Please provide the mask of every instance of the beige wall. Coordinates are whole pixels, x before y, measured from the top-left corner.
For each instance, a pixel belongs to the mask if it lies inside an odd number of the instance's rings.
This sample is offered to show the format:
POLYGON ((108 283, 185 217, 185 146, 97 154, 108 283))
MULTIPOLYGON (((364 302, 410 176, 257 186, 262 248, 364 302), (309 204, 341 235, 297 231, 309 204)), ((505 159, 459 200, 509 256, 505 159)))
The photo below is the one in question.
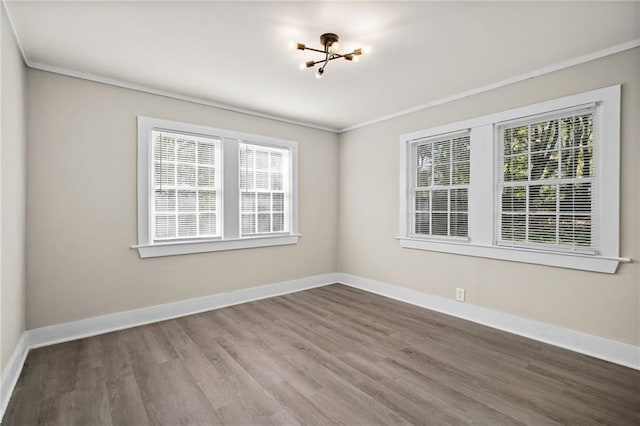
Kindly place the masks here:
POLYGON ((639 132, 640 112, 640 48, 632 50, 582 65, 343 134, 340 138, 339 253, 338 270, 453 299, 456 287, 466 288, 468 303, 636 345, 640 344, 640 272, 639 225, 640 207, 638 193, 640 154, 639 132), (611 275, 401 248, 394 237, 398 235, 399 138, 401 134, 607 86, 622 83, 621 236, 621 255, 635 259, 633 264, 621 264, 616 275, 611 275))
POLYGON ((27 276, 27 327, 32 328, 265 284, 332 272, 336 270, 337 234, 337 136, 332 133, 298 126, 30 69, 28 73, 29 144, 28 148, 27 253, 29 261, 27 276), (299 141, 299 230, 302 235, 297 245, 142 259, 129 246, 137 243, 136 152, 137 148, 136 121, 137 114, 299 141))
POLYGON ((1 93, 0 184, 0 301, 1 306, 0 315, 0 370, 4 370, 25 328, 25 202, 26 180, 26 69, 5 16, 4 10, 1 6, 1 93))

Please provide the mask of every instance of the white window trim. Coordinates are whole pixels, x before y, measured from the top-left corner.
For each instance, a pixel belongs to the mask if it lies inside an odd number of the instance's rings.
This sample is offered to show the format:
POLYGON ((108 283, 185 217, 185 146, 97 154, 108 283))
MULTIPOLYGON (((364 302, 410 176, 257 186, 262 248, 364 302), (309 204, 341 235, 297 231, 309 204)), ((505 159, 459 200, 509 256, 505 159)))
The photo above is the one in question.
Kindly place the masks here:
POLYGON ((137 249, 141 258, 252 248, 292 244, 296 244, 300 236, 298 229, 298 142, 192 124, 154 118, 137 116, 138 128, 138 244, 130 247, 137 249), (222 139, 222 176, 223 180, 221 202, 219 213, 221 220, 222 238, 217 238, 162 242, 154 243, 150 232, 150 198, 153 193, 151 177, 153 160, 151 146, 151 132, 155 129, 190 133, 222 139), (240 190, 239 183, 239 156, 238 147, 239 141, 250 143, 289 149, 291 153, 291 169, 289 187, 291 187, 289 232, 247 237, 239 237, 240 208, 239 203, 240 190), (234 187, 237 190, 227 190, 234 187), (238 165, 233 168, 230 164, 238 165))
POLYGON ((401 135, 399 145, 400 153, 400 232, 398 237, 401 247, 536 264, 614 274, 620 261, 629 261, 619 257, 619 212, 620 196, 619 192, 620 166, 620 108, 621 86, 616 85, 600 89, 556 99, 428 129, 401 135), (598 255, 590 255, 498 246, 495 237, 494 209, 496 205, 495 162, 495 124, 505 121, 573 107, 595 102, 598 119, 599 155, 596 159, 598 174, 597 178, 599 188, 608 188, 598 192, 600 210, 598 227, 600 246, 598 255), (408 203, 410 199, 410 148, 412 141, 471 128, 471 154, 469 200, 469 242, 438 241, 411 236, 408 203))

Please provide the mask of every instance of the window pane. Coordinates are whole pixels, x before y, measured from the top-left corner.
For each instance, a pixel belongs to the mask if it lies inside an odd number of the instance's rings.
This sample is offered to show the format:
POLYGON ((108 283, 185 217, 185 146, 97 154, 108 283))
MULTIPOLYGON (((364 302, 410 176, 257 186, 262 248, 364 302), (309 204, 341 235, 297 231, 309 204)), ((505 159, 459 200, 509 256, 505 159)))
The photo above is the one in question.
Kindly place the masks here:
POLYGON ((560 213, 570 213, 574 212, 587 213, 591 213, 591 183, 587 182, 579 182, 581 183, 560 184, 560 213))
POLYGON ((415 196, 415 210, 418 211, 428 211, 429 209, 429 192, 431 191, 416 191, 415 196))
POLYGON ((258 232, 260 233, 264 233, 269 232, 271 231, 270 227, 270 223, 271 215, 267 213, 268 214, 264 214, 260 213, 262 214, 258 214, 258 232))
POLYGON ((159 239, 172 238, 176 236, 176 215, 156 215, 155 220, 155 238, 159 239))
POLYGON ((432 210, 437 211, 442 211, 446 212, 448 209, 448 196, 449 190, 436 190, 432 192, 432 210))
POLYGON ((193 237, 197 236, 197 215, 193 214, 187 214, 183 215, 178 215, 178 237, 193 237))
POLYGON ((501 233, 501 239, 507 241, 524 242, 526 238, 526 215, 513 215, 503 214, 501 217, 502 232, 501 233))
POLYGON ((416 148, 417 152, 416 153, 417 167, 416 186, 421 187, 430 186, 432 177, 433 169, 433 165, 431 144, 427 144, 425 145, 421 145, 416 148))
POLYGON ((192 163, 196 163, 196 142, 192 140, 186 140, 178 139, 177 144, 177 161, 187 162, 192 163))
POLYGON ((273 210, 279 212, 285 211, 284 210, 284 194, 282 193, 272 193, 272 202, 273 210))
POLYGON ((155 184, 159 186, 167 185, 171 186, 175 185, 175 163, 165 163, 155 162, 154 166, 155 184))
POLYGON ((531 185, 529 188, 529 212, 555 212, 557 208, 556 197, 557 185, 531 185))
POLYGON ((215 211, 217 202, 216 195, 216 191, 198 191, 198 203, 199 211, 215 211))
POLYGON ((244 190, 250 190, 254 189, 255 180, 254 179, 254 173, 252 170, 242 169, 240 171, 240 188, 244 190))
POLYGON ((254 234, 255 232, 255 214, 242 214, 242 234, 254 234))
POLYGON ((451 140, 446 140, 432 143, 432 154, 433 162, 436 166, 440 164, 449 164, 451 161, 451 140))
POLYGON ((450 177, 451 169, 450 164, 446 163, 447 164, 436 164, 434 168, 433 181, 433 185, 449 185, 451 182, 450 177))
POLYGON ((415 218, 415 233, 420 234, 429 235, 430 231, 429 223, 430 223, 429 217, 430 217, 428 213, 416 213, 415 218))
POLYGON ((269 188, 269 173, 267 172, 256 171, 256 189, 261 190, 268 190, 269 188))
POLYGON ((271 190, 273 190, 278 191, 283 190, 283 178, 282 173, 278 172, 274 173, 272 171, 271 176, 271 190))
POLYGON ((524 212, 526 208, 526 187, 522 186, 518 186, 514 187, 504 187, 502 193, 502 211, 520 212, 524 212))
POLYGON ((469 161, 470 157, 470 138, 467 136, 453 139, 452 143, 453 147, 453 161, 469 161))
POLYGON ((271 194, 269 193, 258 193, 258 211, 261 212, 267 212, 271 211, 271 194))
POLYGON ((198 151, 198 163, 202 165, 206 165, 213 166, 215 165, 215 146, 212 144, 199 142, 197 147, 198 151))
POLYGON ((529 241, 533 242, 542 243, 554 244, 557 242, 556 233, 556 215, 533 215, 529 217, 529 241))
POLYGON ((284 214, 282 213, 274 213, 273 216, 273 232, 282 232, 285 230, 284 227, 284 214))
POLYGON ((177 164, 177 186, 196 186, 196 169, 194 165, 186 164, 177 164))
POLYGON ((176 194, 175 190, 155 190, 155 207, 156 211, 162 212, 171 211, 175 211, 176 205, 176 194))
POLYGON ((252 192, 245 192, 241 194, 241 211, 244 212, 251 213, 255 212, 256 208, 256 193, 252 192))
POLYGON ((264 170, 268 170, 269 168, 269 154, 268 152, 260 151, 256 151, 255 156, 256 161, 255 162, 255 168, 257 169, 264 170))
POLYGON ((528 126, 522 126, 514 128, 508 128, 504 130, 504 155, 507 156, 527 153, 528 149, 528 126))
POLYGON ((448 236, 448 213, 432 213, 432 235, 439 236, 448 236))
POLYGON ((464 185, 469 184, 470 168, 470 162, 464 162, 462 163, 453 163, 453 180, 452 184, 457 185, 464 185))
POLYGON ((178 212, 194 212, 197 210, 196 193, 195 191, 190 191, 178 190, 178 212))
POLYGON ((283 161, 283 157, 281 153, 276 153, 272 152, 271 154, 270 152, 270 159, 271 161, 270 166, 272 171, 282 171, 283 161))
POLYGON ((210 167, 198 167, 198 186, 205 187, 215 187, 215 169, 210 167))
POLYGON ((468 234, 468 215, 465 213, 451 213, 451 236, 466 237, 468 234))
POLYGON ((164 136, 162 138, 159 133, 157 133, 154 142, 154 159, 164 161, 175 161, 175 140, 176 139, 164 136))
POLYGON ((451 211, 466 212, 468 208, 468 189, 451 189, 451 211))
POLYGON ((560 244, 574 246, 583 246, 587 247, 591 245, 592 220, 590 216, 584 216, 562 215, 560 217, 559 236, 560 244))
POLYGON ((529 170, 528 159, 528 155, 518 155, 510 157, 505 157, 504 162, 504 182, 513 181, 522 181, 528 179, 529 170))
POLYGON ((200 235, 216 235, 216 214, 212 213, 203 213, 199 215, 199 231, 200 235))
POLYGON ((558 120, 552 120, 548 121, 545 121, 534 123, 530 125, 530 138, 531 152, 546 151, 554 150, 558 148, 559 136, 559 131, 558 120))
POLYGON ((543 151, 530 154, 531 156, 530 177, 532 181, 543 179, 553 179, 558 177, 558 161, 559 155, 558 151, 543 151))

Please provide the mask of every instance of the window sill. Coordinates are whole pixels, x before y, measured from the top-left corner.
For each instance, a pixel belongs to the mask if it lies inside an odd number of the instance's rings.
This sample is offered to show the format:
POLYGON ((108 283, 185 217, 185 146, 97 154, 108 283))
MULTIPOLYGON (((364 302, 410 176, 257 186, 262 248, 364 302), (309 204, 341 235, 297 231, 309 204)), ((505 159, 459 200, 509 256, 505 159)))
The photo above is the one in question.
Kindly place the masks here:
POLYGON ((220 251, 243 249, 274 246, 296 244, 300 236, 299 234, 286 234, 288 235, 266 236, 225 240, 185 241, 132 246, 133 249, 137 249, 140 257, 144 258, 169 256, 220 251))
POLYGON ((620 262, 629 262, 629 259, 556 252, 546 252, 532 249, 510 248, 496 246, 475 244, 466 242, 440 241, 398 237, 401 247, 405 248, 457 254, 469 256, 503 260, 550 266, 611 274, 615 273, 620 262))

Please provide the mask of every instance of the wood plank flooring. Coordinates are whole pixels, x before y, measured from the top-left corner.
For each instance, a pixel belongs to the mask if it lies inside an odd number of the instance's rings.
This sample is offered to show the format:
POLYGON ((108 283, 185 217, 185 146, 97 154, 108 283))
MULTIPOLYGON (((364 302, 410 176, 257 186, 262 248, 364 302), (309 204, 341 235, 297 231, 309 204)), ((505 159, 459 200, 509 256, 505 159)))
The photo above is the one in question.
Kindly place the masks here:
POLYGON ((163 425, 344 424, 348 425, 439 424, 531 425, 580 424, 640 425, 640 372, 424 309, 336 284, 324 287, 61 344, 31 351, 3 420, 3 425, 163 425))

